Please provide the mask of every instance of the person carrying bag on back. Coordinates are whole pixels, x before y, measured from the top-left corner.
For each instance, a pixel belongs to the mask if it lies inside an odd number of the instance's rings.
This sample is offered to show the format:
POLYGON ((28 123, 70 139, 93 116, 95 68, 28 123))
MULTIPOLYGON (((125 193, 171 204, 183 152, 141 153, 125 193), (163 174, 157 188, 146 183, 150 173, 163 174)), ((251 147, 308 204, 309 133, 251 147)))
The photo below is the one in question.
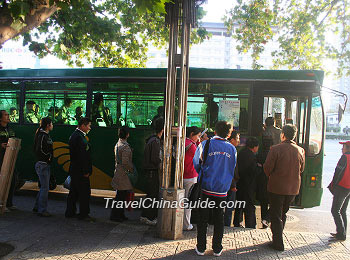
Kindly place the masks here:
POLYGON ((223 250, 222 243, 224 228, 224 209, 226 205, 226 201, 227 193, 230 188, 234 175, 234 171, 236 163, 236 148, 226 139, 231 135, 232 127, 225 121, 220 121, 216 123, 215 130, 215 136, 210 139, 210 142, 207 148, 203 148, 209 140, 204 141, 197 149, 193 161, 195 169, 199 175, 198 179, 201 187, 202 193, 201 197, 202 201, 208 201, 207 205, 203 207, 199 207, 199 220, 197 224, 197 244, 195 250, 198 255, 204 255, 206 248, 206 236, 210 215, 212 212, 214 224, 214 232, 212 245, 214 256, 220 256, 223 250), (214 208, 209 208, 208 204, 215 204, 214 208), (207 154, 203 154, 205 149, 207 154), (205 157, 205 162, 201 162, 205 157))

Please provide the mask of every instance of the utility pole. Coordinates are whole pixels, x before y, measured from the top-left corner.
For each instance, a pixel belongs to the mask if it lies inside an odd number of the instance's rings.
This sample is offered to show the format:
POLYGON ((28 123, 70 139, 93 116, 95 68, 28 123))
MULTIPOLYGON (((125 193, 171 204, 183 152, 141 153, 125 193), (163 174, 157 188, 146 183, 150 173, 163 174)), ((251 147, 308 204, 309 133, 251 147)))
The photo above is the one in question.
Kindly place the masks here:
POLYGON ((173 206, 175 201, 178 208, 160 208, 158 212, 158 233, 160 237, 168 239, 177 239, 182 237, 184 212, 183 205, 180 205, 180 201, 184 198, 183 179, 185 148, 185 141, 187 114, 187 104, 189 73, 189 51, 191 27, 195 25, 196 18, 195 16, 196 0, 175 0, 167 6, 167 24, 169 27, 169 40, 167 81, 166 90, 165 116, 164 139, 163 173, 160 192, 160 199, 169 202, 173 206), (173 152, 173 138, 176 138, 175 174, 174 187, 169 187, 171 175, 171 167, 173 152), (174 120, 175 116, 176 92, 178 93, 178 121, 176 127, 174 120), (177 75, 179 75, 179 88, 177 92, 176 87, 177 75), (178 53, 179 39, 181 44, 180 53, 178 53))

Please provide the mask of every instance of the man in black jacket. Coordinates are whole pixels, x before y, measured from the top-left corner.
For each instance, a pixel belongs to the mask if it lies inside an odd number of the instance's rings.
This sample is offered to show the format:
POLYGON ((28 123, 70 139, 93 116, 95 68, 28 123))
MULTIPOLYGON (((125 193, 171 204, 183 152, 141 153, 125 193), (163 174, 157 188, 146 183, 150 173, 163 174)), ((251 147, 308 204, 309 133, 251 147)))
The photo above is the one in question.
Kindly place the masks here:
POLYGON ((331 210, 336 226, 336 233, 331 233, 334 240, 346 240, 347 226, 347 216, 346 211, 349 203, 350 197, 350 140, 345 142, 339 142, 343 145, 342 152, 342 156, 339 161, 335 170, 334 176, 332 182, 328 187, 334 196, 331 210))
POLYGON ((78 200, 80 211, 78 217, 79 219, 91 221, 95 221, 95 219, 89 216, 90 211, 89 204, 91 191, 89 178, 92 173, 92 169, 91 148, 86 136, 91 129, 91 120, 88 118, 81 118, 78 124, 78 128, 74 131, 69 140, 70 158, 69 174, 71 177, 71 182, 69 194, 67 200, 67 207, 65 215, 68 218, 76 216, 76 203, 78 200))
MULTIPOLYGON (((4 110, 0 110, 0 162, 0 170, 1 168, 6 149, 9 138, 15 137, 15 133, 8 125, 10 121, 9 116, 9 114, 4 110)), ((13 175, 9 192, 6 206, 7 210, 16 209, 16 208, 13 204, 13 196, 15 189, 16 181, 15 170, 13 175)))
POLYGON ((237 159, 238 170, 239 176, 239 180, 237 184, 237 201, 245 201, 245 208, 236 208, 234 218, 234 226, 239 227, 242 214, 243 212, 245 216, 245 228, 256 228, 256 219, 254 201, 255 200, 254 195, 255 189, 256 177, 258 173, 258 168, 256 156, 259 147, 259 143, 257 139, 252 137, 247 140, 245 148, 238 154, 237 159))
POLYGON ((161 155, 161 138, 163 133, 164 123, 164 119, 161 117, 156 120, 154 125, 156 133, 147 139, 144 152, 144 172, 146 176, 147 180, 147 190, 146 190, 148 202, 149 202, 142 211, 142 214, 140 220, 142 222, 151 225, 155 225, 157 222, 157 218, 158 208, 151 208, 150 205, 152 202, 148 199, 157 200, 159 196, 159 172, 161 165, 162 160, 161 155))

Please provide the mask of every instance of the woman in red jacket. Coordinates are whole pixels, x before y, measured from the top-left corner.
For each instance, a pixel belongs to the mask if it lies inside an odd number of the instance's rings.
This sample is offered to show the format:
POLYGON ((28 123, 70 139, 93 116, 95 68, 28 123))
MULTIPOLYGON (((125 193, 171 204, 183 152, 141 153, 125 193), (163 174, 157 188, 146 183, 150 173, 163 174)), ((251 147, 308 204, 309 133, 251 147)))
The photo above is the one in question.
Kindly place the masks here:
MULTIPOLYGON (((193 127, 188 127, 186 132, 185 151, 184 172, 183 181, 185 192, 185 196, 187 199, 188 195, 190 189, 193 184, 197 182, 198 175, 194 167, 193 162, 193 158, 195 154, 197 147, 196 143, 200 140, 201 130, 195 126, 191 126, 193 127)), ((191 214, 191 209, 184 209, 184 221, 183 225, 185 230, 193 230, 193 226, 190 222, 191 214)))

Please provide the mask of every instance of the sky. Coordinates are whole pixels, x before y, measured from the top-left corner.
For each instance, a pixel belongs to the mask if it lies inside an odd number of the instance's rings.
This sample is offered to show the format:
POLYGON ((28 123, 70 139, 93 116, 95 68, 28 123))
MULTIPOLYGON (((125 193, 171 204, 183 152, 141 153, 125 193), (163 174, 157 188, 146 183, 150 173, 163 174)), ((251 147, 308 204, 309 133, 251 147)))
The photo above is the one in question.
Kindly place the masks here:
POLYGON ((207 0, 207 3, 203 5, 204 10, 208 12, 207 13, 205 17, 203 18, 203 22, 222 22, 222 19, 225 14, 225 10, 228 10, 234 6, 235 0, 207 0))

